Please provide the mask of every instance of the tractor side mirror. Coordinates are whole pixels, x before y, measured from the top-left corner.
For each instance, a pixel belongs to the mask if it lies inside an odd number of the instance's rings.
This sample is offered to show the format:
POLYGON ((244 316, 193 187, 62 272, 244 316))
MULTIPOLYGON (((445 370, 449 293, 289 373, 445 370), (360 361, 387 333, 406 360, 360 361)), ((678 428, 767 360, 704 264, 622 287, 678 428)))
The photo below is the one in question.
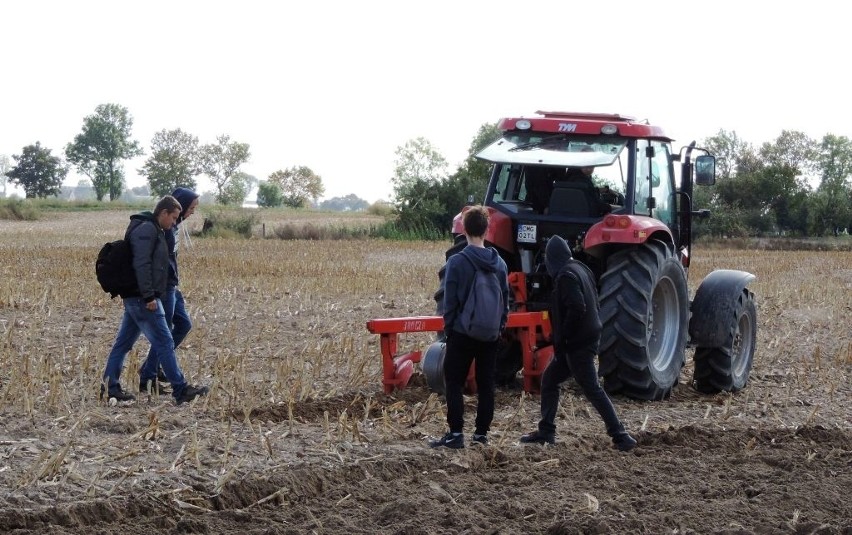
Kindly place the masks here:
POLYGON ((696 158, 694 166, 695 172, 695 183, 699 185, 708 186, 715 184, 715 157, 711 155, 701 155, 696 158))

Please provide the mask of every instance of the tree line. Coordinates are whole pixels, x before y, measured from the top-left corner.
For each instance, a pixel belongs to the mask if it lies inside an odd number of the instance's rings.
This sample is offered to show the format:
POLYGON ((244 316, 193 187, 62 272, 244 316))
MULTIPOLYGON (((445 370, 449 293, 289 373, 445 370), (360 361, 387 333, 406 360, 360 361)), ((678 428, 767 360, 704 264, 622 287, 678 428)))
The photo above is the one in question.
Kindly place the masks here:
MULTIPOLYGON (((219 135, 214 143, 201 144, 197 137, 179 128, 159 131, 153 137, 148 158, 138 172, 146 178, 151 193, 157 196, 169 194, 177 187, 197 188, 197 177, 203 174, 209 178, 215 187, 215 200, 221 204, 241 205, 255 184, 259 187, 258 204, 262 206, 281 206, 302 207, 315 202, 325 191, 321 177, 304 165, 274 171, 264 182, 240 170, 250 157, 250 144, 230 140, 229 135, 219 135)), ((98 202, 107 197, 113 201, 119 199, 125 189, 124 161, 145 154, 138 141, 132 139, 133 119, 127 108, 116 104, 97 105, 94 113, 84 118, 82 129, 64 149, 64 157, 53 155, 52 150, 36 142, 23 148, 21 154, 13 155, 14 165, 4 156, 0 157, 4 197, 6 188, 6 180, 23 188, 27 198, 42 198, 58 195, 71 166, 90 180, 98 202)))
MULTIPOLYGON (((722 130, 699 143, 717 157, 717 181, 714 186, 694 188, 694 207, 711 209, 712 217, 695 222, 696 235, 729 236, 770 235, 807 236, 838 235, 852 227, 852 141, 845 136, 827 134, 817 141, 798 131, 784 130, 775 140, 756 146, 743 140, 733 131, 722 130)), ((315 204, 324 191, 323 179, 304 165, 274 171, 263 182, 240 170, 250 157, 250 145, 231 140, 228 135, 217 136, 215 143, 200 144, 198 138, 179 129, 158 131, 151 140, 150 154, 139 172, 146 178, 150 192, 160 197, 179 187, 197 188, 196 178, 204 173, 214 185, 216 202, 241 205, 249 191, 257 185, 257 205, 301 207, 315 204)), ((37 142, 24 147, 20 155, 13 155, 14 164, 0 154, 0 175, 5 197, 6 179, 24 188, 27 197, 57 196, 71 166, 90 179, 98 200, 118 200, 125 188, 123 161, 145 153, 132 137, 133 120, 127 109, 117 104, 101 104, 84 120, 82 130, 64 149, 64 159, 37 142)), ((490 174, 490 164, 475 159, 475 154, 501 136, 496 124, 483 124, 472 139, 466 159, 451 173, 446 158, 425 138, 415 138, 396 148, 392 183, 395 224, 404 231, 448 232, 452 219, 467 201, 482 202, 490 174)), ((351 210, 363 209, 366 203, 354 195, 326 200, 320 208, 351 210)))

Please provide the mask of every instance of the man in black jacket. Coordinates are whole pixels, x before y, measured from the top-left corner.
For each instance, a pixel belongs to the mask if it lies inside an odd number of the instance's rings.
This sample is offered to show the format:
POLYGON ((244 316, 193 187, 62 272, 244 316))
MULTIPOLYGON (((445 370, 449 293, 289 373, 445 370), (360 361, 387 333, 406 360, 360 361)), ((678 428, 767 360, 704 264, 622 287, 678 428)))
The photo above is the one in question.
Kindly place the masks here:
POLYGON ((594 361, 598 351, 602 327, 599 315, 597 294, 594 276, 587 266, 573 258, 567 243, 559 236, 553 236, 547 243, 545 261, 548 272, 554 282, 550 311, 555 355, 542 375, 541 392, 541 418, 537 431, 521 436, 521 443, 555 444, 555 419, 558 407, 560 383, 573 376, 603 420, 615 447, 622 451, 631 451, 636 445, 636 441, 625 430, 617 415, 609 398, 599 383, 594 361))
POLYGON ((136 397, 122 389, 119 379, 126 356, 140 335, 144 334, 159 357, 165 375, 173 389, 172 395, 179 404, 208 393, 208 387, 191 385, 185 379, 175 356, 174 343, 162 303, 162 297, 167 289, 169 269, 169 257, 165 231, 175 225, 182 208, 178 201, 172 196, 165 196, 157 204, 153 212, 143 212, 132 216, 124 238, 130 241, 134 268, 139 290, 130 295, 122 295, 124 310, 122 322, 107 360, 101 388, 101 397, 106 395, 119 401, 130 401, 136 397))

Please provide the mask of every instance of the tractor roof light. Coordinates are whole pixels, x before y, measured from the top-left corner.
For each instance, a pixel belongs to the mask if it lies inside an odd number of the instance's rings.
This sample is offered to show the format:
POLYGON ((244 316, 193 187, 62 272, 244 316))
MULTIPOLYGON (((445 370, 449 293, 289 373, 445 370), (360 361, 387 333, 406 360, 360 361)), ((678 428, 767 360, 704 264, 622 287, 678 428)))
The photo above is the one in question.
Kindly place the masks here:
POLYGON ((516 129, 523 130, 527 130, 531 128, 531 124, 529 120, 523 119, 516 121, 515 126, 516 129))
POLYGON ((615 134, 618 132, 618 127, 614 124, 606 124, 601 127, 601 133, 606 135, 610 135, 615 134))

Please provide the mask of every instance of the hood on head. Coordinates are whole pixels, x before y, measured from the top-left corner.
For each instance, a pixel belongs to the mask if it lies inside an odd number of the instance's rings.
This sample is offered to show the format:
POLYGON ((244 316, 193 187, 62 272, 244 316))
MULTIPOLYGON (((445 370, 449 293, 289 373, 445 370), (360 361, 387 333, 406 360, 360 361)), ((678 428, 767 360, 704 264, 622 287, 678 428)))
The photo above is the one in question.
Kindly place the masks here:
POLYGON ((192 190, 187 188, 179 187, 173 191, 172 196, 180 203, 182 210, 179 219, 181 222, 185 217, 186 211, 192 202, 200 196, 192 190))
POLYGON ((561 271, 568 263, 572 258, 572 254, 570 248, 563 238, 557 235, 553 235, 548 241, 545 251, 545 263, 549 275, 553 277, 561 271))

